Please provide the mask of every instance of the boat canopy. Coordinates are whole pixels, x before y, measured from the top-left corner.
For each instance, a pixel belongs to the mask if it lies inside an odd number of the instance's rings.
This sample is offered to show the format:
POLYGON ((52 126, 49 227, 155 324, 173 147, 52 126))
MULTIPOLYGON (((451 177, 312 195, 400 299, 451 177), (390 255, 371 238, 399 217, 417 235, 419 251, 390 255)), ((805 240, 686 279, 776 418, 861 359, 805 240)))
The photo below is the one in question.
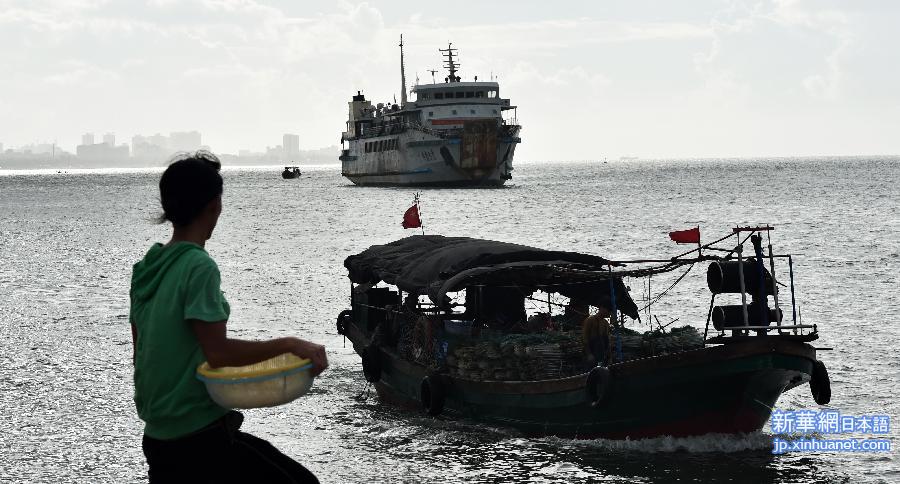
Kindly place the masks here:
POLYGON ((348 276, 353 283, 374 285, 382 280, 412 294, 426 294, 438 306, 445 304, 447 294, 471 286, 520 287, 524 296, 538 289, 580 300, 591 305, 612 309, 611 296, 615 292, 616 308, 632 318, 638 318, 638 311, 619 274, 608 272, 611 265, 617 265, 602 257, 574 252, 544 250, 523 245, 465 237, 448 237, 437 235, 416 235, 382 245, 375 245, 358 254, 347 257, 344 264, 349 272, 348 276))

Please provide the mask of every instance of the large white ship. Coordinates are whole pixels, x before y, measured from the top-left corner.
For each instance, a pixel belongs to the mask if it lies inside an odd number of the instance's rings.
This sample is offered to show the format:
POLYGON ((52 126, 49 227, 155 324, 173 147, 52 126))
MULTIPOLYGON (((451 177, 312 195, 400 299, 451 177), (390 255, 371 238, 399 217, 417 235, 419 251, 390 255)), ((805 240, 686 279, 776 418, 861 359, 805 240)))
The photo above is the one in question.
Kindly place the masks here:
POLYGON ((416 100, 407 100, 402 36, 400 48, 402 90, 400 102, 374 105, 359 91, 349 103, 349 114, 342 140, 342 175, 359 185, 472 186, 500 186, 512 177, 513 159, 521 128, 516 119, 516 107, 500 96, 499 83, 492 81, 463 81, 457 74, 459 68, 457 50, 450 44, 447 49, 438 49, 444 55, 444 65, 449 73, 442 83, 416 84, 412 90, 416 100))

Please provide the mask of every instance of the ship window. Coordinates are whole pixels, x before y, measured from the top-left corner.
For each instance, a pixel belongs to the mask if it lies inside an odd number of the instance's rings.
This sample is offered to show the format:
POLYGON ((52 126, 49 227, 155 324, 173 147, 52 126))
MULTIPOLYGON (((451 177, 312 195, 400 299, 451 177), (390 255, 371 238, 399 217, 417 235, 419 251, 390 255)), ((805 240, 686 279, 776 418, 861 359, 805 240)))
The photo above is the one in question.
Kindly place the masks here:
POLYGON ((497 96, 497 91, 495 90, 492 90, 488 91, 488 97, 491 98, 496 98, 497 96))
POLYGON ((428 115, 429 117, 433 117, 434 113, 433 111, 429 111, 428 115))
POLYGON ((364 150, 366 154, 370 152, 370 143, 366 143, 364 144, 365 148, 364 150))
POLYGON ((464 92, 456 92, 455 95, 456 98, 463 98, 465 94, 464 92))
POLYGON ((476 114, 475 110, 473 108, 471 111, 470 109, 470 113, 474 115, 475 114, 476 114))
POLYGON ((484 91, 477 91, 479 92, 475 92, 475 97, 478 98, 483 98, 484 96, 484 91))
POLYGON ((438 92, 436 93, 435 94, 435 99, 442 99, 444 98, 444 94, 442 92, 438 92))
POLYGON ((495 108, 493 111, 493 114, 497 114, 497 110, 495 108))
POLYGON ((455 115, 457 115, 457 110, 452 110, 452 114, 455 115))
POLYGON ((426 100, 429 99, 430 99, 430 94, 428 93, 423 93, 422 98, 426 100))
POLYGON ((378 151, 384 151, 385 149, 385 144, 384 140, 380 140, 379 142, 378 151))
POLYGON ((474 97, 475 92, 466 92, 465 95, 466 98, 470 98, 474 97))

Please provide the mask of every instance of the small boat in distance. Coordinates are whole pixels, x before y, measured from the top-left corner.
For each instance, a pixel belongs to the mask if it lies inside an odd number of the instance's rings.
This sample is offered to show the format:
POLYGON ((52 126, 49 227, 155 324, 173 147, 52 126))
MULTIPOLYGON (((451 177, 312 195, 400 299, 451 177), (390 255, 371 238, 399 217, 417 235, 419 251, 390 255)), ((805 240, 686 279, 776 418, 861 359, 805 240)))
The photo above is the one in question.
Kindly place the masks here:
POLYGON ((292 179, 301 177, 301 172, 297 166, 285 166, 282 175, 283 179, 292 179))
POLYGON ((738 227, 725 237, 674 258, 614 262, 594 255, 538 249, 521 245, 462 237, 414 236, 370 248, 345 260, 351 283, 351 308, 338 315, 337 331, 349 340, 361 358, 364 377, 374 384, 381 401, 418 409, 425 414, 467 418, 497 426, 511 427, 530 435, 553 435, 581 438, 638 438, 760 431, 782 393, 808 382, 814 401, 821 405, 829 403, 831 392, 827 371, 809 342, 818 338, 816 325, 797 324, 791 256, 763 250, 762 239, 772 227, 738 227), (704 333, 691 326, 667 330, 658 323, 644 334, 624 327, 627 318, 637 321, 640 312, 622 278, 643 278, 708 261, 707 284, 713 295, 704 333), (789 279, 775 279, 775 260, 789 267, 789 279), (714 306, 717 296, 736 298, 742 303, 714 306), (782 324, 782 304, 793 313, 793 324, 782 324), (791 292, 779 298, 781 284, 791 292))

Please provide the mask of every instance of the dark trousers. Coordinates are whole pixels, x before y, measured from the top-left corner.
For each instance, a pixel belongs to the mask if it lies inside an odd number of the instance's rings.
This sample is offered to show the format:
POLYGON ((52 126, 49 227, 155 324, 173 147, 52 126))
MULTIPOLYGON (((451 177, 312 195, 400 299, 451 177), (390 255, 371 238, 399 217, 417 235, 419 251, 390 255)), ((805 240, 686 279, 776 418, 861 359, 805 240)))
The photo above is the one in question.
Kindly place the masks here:
POLYGON ((282 453, 268 442, 239 430, 243 417, 239 412, 230 412, 221 419, 195 433, 173 440, 158 440, 144 435, 142 446, 149 466, 149 480, 151 484, 166 483, 318 483, 317 478, 303 466, 282 453))

